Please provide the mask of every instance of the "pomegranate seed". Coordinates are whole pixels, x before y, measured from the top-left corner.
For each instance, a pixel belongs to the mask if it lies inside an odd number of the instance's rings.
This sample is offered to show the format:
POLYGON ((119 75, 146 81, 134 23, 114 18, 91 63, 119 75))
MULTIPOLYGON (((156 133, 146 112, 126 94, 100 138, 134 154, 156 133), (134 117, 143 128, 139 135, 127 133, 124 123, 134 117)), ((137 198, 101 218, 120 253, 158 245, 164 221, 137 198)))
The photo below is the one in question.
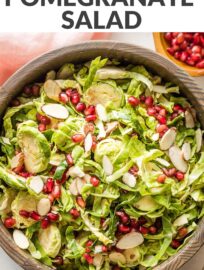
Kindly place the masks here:
POLYGON ((40 86, 36 85, 33 85, 32 88, 32 95, 36 97, 38 97, 40 94, 40 86))
POLYGON ((52 122, 51 121, 49 117, 45 116, 41 116, 41 119, 40 120, 41 124, 48 125, 52 122))
POLYGON ((102 245, 102 252, 104 252, 104 253, 108 251, 108 247, 104 245, 102 245))
POLYGON ((80 212, 75 208, 73 208, 70 210, 70 214, 74 217, 72 218, 76 219, 80 216, 80 212))
POLYGON ((4 220, 4 224, 6 228, 12 228, 16 223, 16 221, 13 217, 9 217, 4 220))
POLYGON ((85 110, 84 113, 86 116, 90 115, 94 115, 95 113, 95 106, 93 105, 88 106, 85 110))
POLYGON ((95 115, 89 115, 85 117, 85 120, 88 122, 94 122, 97 118, 97 116, 95 115))
POLYGON ((189 41, 192 41, 193 39, 193 34, 189 33, 184 33, 184 38, 189 41))
POLYGON ((171 41, 172 39, 172 33, 171 32, 167 32, 167 34, 166 32, 164 36, 167 41, 171 41))
POLYGON ((48 227, 50 224, 50 222, 48 218, 46 217, 42 219, 41 224, 41 228, 44 229, 48 228, 48 227))
POLYGON ((31 174, 27 172, 20 172, 19 175, 25 178, 27 178, 31 176, 33 174, 31 174))
POLYGON ((92 176, 90 180, 91 184, 95 187, 96 187, 100 184, 100 180, 95 176, 92 176))
POLYGON ((51 193, 53 191, 54 185, 54 180, 52 178, 48 178, 46 184, 45 184, 47 192, 45 193, 51 193))
POLYGON ((170 47, 168 49, 167 47, 167 52, 171 55, 173 56, 174 54, 174 49, 170 47))
POLYGON ((159 229, 162 227, 162 219, 161 218, 157 218, 154 225, 155 225, 156 228, 159 229))
POLYGON ((20 105, 21 103, 17 98, 15 100, 14 98, 11 102, 11 106, 16 107, 20 105))
POLYGON ((52 191, 52 194, 55 199, 59 199, 61 196, 61 186, 59 184, 55 184, 52 191))
POLYGON ((200 46, 196 45, 192 47, 192 52, 195 53, 201 53, 202 47, 200 46))
POLYGON ((139 105, 140 101, 139 99, 133 96, 131 96, 128 98, 128 102, 131 106, 135 107, 139 105))
POLYGON ((187 64, 191 66, 194 66, 195 64, 195 62, 190 58, 192 57, 188 57, 188 59, 186 61, 187 64))
POLYGON ((172 32, 172 37, 175 38, 179 35, 179 32, 172 32))
POLYGON ((184 173, 183 173, 179 171, 177 171, 175 175, 175 178, 176 176, 177 180, 182 181, 184 178, 184 173))
POLYGON ((140 102, 144 103, 146 99, 146 97, 144 96, 140 96, 140 102))
POLYGON ((178 111, 183 109, 183 107, 181 105, 177 104, 175 104, 173 108, 174 111, 178 111))
POLYGON ((79 112, 83 112, 86 108, 86 105, 83 103, 78 103, 76 106, 76 110, 79 112))
POLYGON ((46 129, 46 125, 44 124, 40 124, 38 125, 38 129, 40 132, 44 132, 46 129))
POLYGON ((19 215, 25 218, 29 218, 30 216, 30 212, 29 212, 25 210, 20 210, 19 213, 19 215))
POLYGON ((185 39, 184 42, 181 44, 180 45, 181 50, 185 51, 188 46, 188 43, 185 39))
POLYGON ((37 212, 33 211, 30 213, 30 218, 34 219, 33 220, 37 221, 41 220, 41 217, 37 212))
POLYGON ((136 165, 132 166, 129 170, 129 173, 133 174, 135 176, 139 175, 138 174, 138 167, 136 165))
POLYGON ((64 264, 64 261, 62 257, 60 256, 59 256, 55 257, 55 259, 53 261, 54 264, 58 266, 60 266, 64 264))
POLYGON ((169 177, 174 176, 175 176, 176 172, 176 169, 174 168, 172 168, 168 170, 168 175, 166 176, 171 176, 169 177))
POLYGON ((137 221, 136 219, 132 219, 131 218, 130 223, 131 228, 133 228, 138 231, 140 226, 140 225, 137 221))
POLYGON ((157 228, 155 226, 151 226, 150 228, 149 226, 149 233, 153 235, 157 233, 157 228))
POLYGON ((185 38, 183 33, 179 33, 176 38, 177 44, 182 44, 183 43, 185 38))
POLYGON ((188 229, 185 227, 183 227, 178 230, 178 235, 181 237, 185 237, 188 233, 188 229))
POLYGON ((156 117, 160 124, 166 124, 167 121, 165 116, 160 115, 156 115, 158 116, 156 117))
POLYGON ((100 221, 100 226, 101 224, 102 228, 106 220, 103 218, 101 218, 100 221))
POLYGON ((76 134, 72 136, 72 141, 76 143, 81 143, 84 139, 84 135, 82 134, 76 134))
POLYGON ((173 249, 177 249, 181 244, 178 240, 174 239, 173 241, 172 239, 171 246, 173 249))
POLYGON ((129 217, 125 212, 121 211, 117 211, 116 213, 116 217, 117 215, 120 219, 120 222, 123 224, 127 224, 129 221, 129 217))
POLYGON ((65 104, 69 102, 69 98, 66 93, 63 92, 59 94, 59 101, 65 104))
POLYGON ((86 203, 81 196, 78 196, 76 199, 77 204, 82 208, 85 208, 86 204, 86 203))
POLYGON ((165 117, 167 113, 168 112, 164 109, 161 109, 159 113, 159 115, 164 116, 165 117))
POLYGON ((80 102, 80 95, 78 94, 73 94, 75 95, 71 95, 71 100, 72 104, 76 105, 77 104, 80 102))
POLYGON ((40 113, 36 113, 36 119, 39 121, 37 122, 41 122, 42 115, 40 113))
POLYGON ((87 247, 86 246, 85 251, 86 253, 90 253, 92 251, 91 248, 87 247))
POLYGON ((181 53, 180 59, 182 62, 186 62, 186 61, 188 57, 187 51, 186 53, 185 51, 181 53))
POLYGON ((179 114, 176 112, 172 114, 171 115, 170 119, 172 120, 176 118, 176 116, 177 118, 179 114))
POLYGON ((87 253, 86 252, 83 256, 85 260, 86 260, 88 264, 93 264, 93 257, 90 257, 92 256, 87 253))
POLYGON ((181 50, 180 49, 179 45, 174 44, 172 48, 174 52, 181 50))
POLYGON ((67 154, 66 157, 66 161, 69 166, 70 166, 74 165, 74 161, 71 154, 67 154))
POLYGON ((92 148, 92 151, 95 151, 97 144, 97 143, 93 141, 92 146, 91 150, 92 148))
POLYGON ((59 220, 59 215, 60 214, 51 212, 47 214, 48 219, 53 222, 55 222, 59 220))
POLYGON ((147 111, 148 115, 153 116, 157 115, 156 114, 156 109, 153 107, 151 107, 147 109, 147 111))
POLYGON ((198 62, 201 61, 202 57, 201 58, 201 54, 197 53, 193 53, 191 56, 192 61, 198 62))
POLYGON ((32 88, 29 86, 25 86, 23 90, 23 93, 27 96, 31 96, 32 94, 32 88))
POLYGON ((149 233, 149 229, 143 226, 140 226, 139 231, 140 233, 144 234, 148 234, 149 233))
POLYGON ((146 224, 147 223, 147 219, 146 221, 145 217, 141 216, 140 218, 139 216, 138 222, 140 226, 146 224))
POLYGON ((124 233, 129 233, 130 231, 130 227, 123 224, 119 224, 118 227, 117 226, 119 232, 124 233))
POLYGON ((204 69, 204 60, 202 60, 196 64, 196 67, 199 68, 204 69))
POLYGON ((163 175, 159 175, 157 178, 157 182, 162 183, 162 185, 165 181, 166 177, 166 175, 162 174, 163 175))
POLYGON ((91 247, 93 245, 93 241, 92 240, 88 240, 85 245, 87 246, 85 247, 91 247))
POLYGON ((157 105, 153 108, 155 108, 156 112, 160 112, 163 108, 162 106, 158 105, 157 105))
POLYGON ((174 53, 174 57, 177 59, 180 59, 181 57, 181 52, 177 51, 174 53))
POLYGON ((154 101, 152 96, 147 96, 145 100, 145 104, 149 107, 151 107, 152 106, 154 101))
POLYGON ((159 133, 164 132, 168 130, 168 126, 164 124, 160 125, 159 124, 156 128, 156 132, 159 133))
POLYGON ((24 166, 22 165, 20 166, 19 166, 13 169, 13 172, 17 174, 21 173, 24 169, 24 166))

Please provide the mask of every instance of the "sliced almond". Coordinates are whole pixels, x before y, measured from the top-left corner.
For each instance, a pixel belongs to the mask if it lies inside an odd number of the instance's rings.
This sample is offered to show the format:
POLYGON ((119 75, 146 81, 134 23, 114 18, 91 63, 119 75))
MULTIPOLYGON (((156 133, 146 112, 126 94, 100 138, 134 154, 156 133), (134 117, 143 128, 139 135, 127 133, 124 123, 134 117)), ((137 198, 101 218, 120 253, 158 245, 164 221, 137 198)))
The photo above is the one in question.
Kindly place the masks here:
POLYGON ((96 112, 98 116, 98 118, 102 121, 106 122, 107 120, 107 115, 106 110, 104 106, 100 104, 97 104, 96 107, 96 112))
POLYGON ((159 139, 159 133, 156 133, 152 135, 151 139, 154 141, 158 141, 159 139))
POLYGON ((171 161, 177 170, 178 170, 184 173, 187 171, 188 167, 188 166, 186 162, 183 158, 183 155, 181 150, 176 146, 172 146, 169 150, 169 157, 171 161))
POLYGON ((144 238, 142 234, 137 232, 131 232, 127 234, 121 237, 121 238, 116 245, 117 248, 122 249, 126 249, 124 250, 128 249, 133 248, 140 245, 144 242, 144 238))
POLYGON ((74 178, 75 177, 80 177, 80 178, 85 176, 85 174, 81 169, 81 168, 77 166, 74 166, 70 168, 68 172, 68 176, 69 175, 74 178))
POLYGON ((96 254, 94 257, 93 261, 93 265, 100 269, 100 268, 103 264, 104 260, 105 260, 103 255, 101 254, 96 254))
POLYGON ((84 144, 85 152, 89 152, 90 151, 92 147, 93 141, 91 133, 88 133, 84 141, 84 144))
POLYGON ((47 96, 51 99, 57 101, 59 101, 59 94, 61 93, 61 89, 57 83, 55 81, 51 80, 47 80, 44 84, 44 90, 47 96))
POLYGON ((189 110, 186 110, 185 113, 185 122, 186 128, 194 128, 195 126, 195 124, 193 116, 189 110))
POLYGON ((86 182, 87 183, 89 183, 91 178, 92 177, 88 174, 85 174, 83 178, 86 182))
POLYGON ((102 162, 103 168, 107 176, 112 175, 113 171, 113 166, 110 160, 107 156, 103 156, 103 158, 102 162))
POLYGON ((37 206, 37 210, 40 215, 43 216, 47 215, 49 212, 51 207, 51 203, 49 199, 47 198, 43 198, 38 202, 37 206))
POLYGON ((83 179, 79 178, 77 178, 76 182, 76 186, 79 194, 83 193, 82 192, 82 190, 84 186, 86 183, 87 182, 83 179))
POLYGON ((20 230, 15 229, 13 232, 13 237, 14 241, 19 248, 24 249, 28 249, 29 245, 29 241, 25 234, 20 230))
POLYGON ((103 122, 99 120, 98 122, 97 120, 96 126, 98 127, 99 131, 99 133, 97 137, 97 140, 100 140, 106 137, 106 133, 103 122))
POLYGON ((129 173, 130 172, 128 172, 124 174, 122 179, 124 183, 130 187, 135 187, 136 183, 136 179, 134 175, 129 173))
POLYGON ((170 165, 170 163, 164 159, 162 158, 156 158, 156 161, 162 165, 166 167, 169 167, 170 165))
POLYGON ((30 181, 29 186, 35 193, 40 194, 38 193, 42 192, 44 185, 44 183, 41 177, 39 176, 36 176, 32 177, 30 181))
POLYGON ((168 150, 173 144, 175 142, 176 136, 176 132, 175 128, 172 128, 168 130, 163 136, 160 141, 160 149, 164 151, 164 150, 168 150))
POLYGON ((117 128, 119 124, 119 122, 117 121, 112 121, 114 122, 107 123, 105 128, 106 132, 106 134, 110 134, 112 132, 116 129, 117 129, 117 128))
POLYGON ((79 193, 77 187, 77 178, 73 180, 69 187, 69 190, 72 195, 77 196, 79 193))
POLYGON ((183 156, 186 161, 188 161, 191 157, 191 148, 190 143, 187 142, 183 144, 182 149, 183 156))
POLYGON ((48 116, 54 118, 62 120, 64 120, 68 118, 69 114, 68 110, 62 105, 58 104, 54 104, 50 103, 51 104, 46 104, 41 107, 43 108, 41 108, 44 113, 48 116))
POLYGON ((110 261, 117 264, 119 263, 124 264, 126 263, 126 259, 124 255, 122 253, 116 252, 111 252, 109 255, 109 257, 110 261))
POLYGON ((180 216, 173 222, 173 226, 178 227, 182 226, 188 223, 188 219, 186 214, 184 214, 180 216))
POLYGON ((197 129, 195 134, 196 144, 196 152, 199 152, 201 150, 202 144, 202 132, 200 128, 198 129, 197 129))
POLYGON ((11 169, 13 169, 17 167, 22 166, 24 162, 24 156, 22 152, 20 152, 20 153, 16 155, 12 158, 10 163, 11 165, 11 169))

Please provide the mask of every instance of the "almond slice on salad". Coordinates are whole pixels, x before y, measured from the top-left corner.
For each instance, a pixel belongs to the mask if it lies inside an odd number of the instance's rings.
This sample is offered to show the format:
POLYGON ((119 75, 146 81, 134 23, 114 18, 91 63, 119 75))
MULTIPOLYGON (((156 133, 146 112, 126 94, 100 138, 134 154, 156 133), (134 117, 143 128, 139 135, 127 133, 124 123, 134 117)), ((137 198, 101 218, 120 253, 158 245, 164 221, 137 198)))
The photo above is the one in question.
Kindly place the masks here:
POLYGON ((41 177, 39 176, 35 176, 33 177, 32 177, 30 181, 29 186, 34 192, 38 194, 42 192, 44 185, 44 183, 41 177))
POLYGON ((201 150, 202 144, 202 132, 200 128, 198 129, 197 129, 195 134, 196 144, 196 152, 199 152, 201 150))
POLYGON ((101 104, 97 104, 96 107, 96 112, 98 116, 98 118, 102 121, 106 122, 107 120, 107 115, 105 107, 101 104))
POLYGON ((44 86, 43 87, 46 94, 50 99, 57 101, 59 101, 59 96, 62 90, 61 89, 57 83, 53 80, 47 80, 44 84, 44 86))
POLYGON ((113 171, 113 166, 109 158, 105 155, 104 157, 103 155, 103 159, 102 162, 103 168, 107 176, 112 175, 113 171))
POLYGON ((104 260, 104 256, 101 254, 96 254, 95 256, 94 254, 93 265, 97 267, 97 269, 101 267, 103 264, 104 260))
POLYGON ((154 141, 158 141, 159 139, 159 135, 160 137, 159 133, 156 133, 152 135, 151 139, 154 141))
POLYGON ((90 151, 92 147, 93 141, 91 133, 88 133, 84 141, 84 144, 85 152, 89 152, 90 151))
POLYGON ((195 126, 195 124, 193 116, 189 110, 186 110, 185 113, 185 122, 186 128, 194 128, 195 126))
POLYGON ((42 106, 42 110, 47 116, 61 120, 64 120, 68 118, 69 114, 68 110, 62 105, 60 104, 55 104, 49 103, 51 104, 46 104, 42 106))
POLYGON ((136 183, 136 179, 134 175, 128 172, 124 174, 122 179, 124 183, 130 187, 133 187, 131 188, 135 187, 136 183))
POLYGON ((75 178, 72 182, 69 187, 69 190, 72 195, 77 196, 79 194, 77 186, 77 182, 78 178, 75 178))
POLYGON ((40 200, 37 205, 37 212, 42 216, 44 216, 48 214, 50 210, 51 206, 51 203, 49 199, 47 198, 44 198, 40 199, 40 200))
POLYGON ((176 129, 174 128, 170 128, 163 136, 160 141, 160 149, 164 151, 164 150, 168 150, 174 143, 176 138, 176 129))
POLYGON ((16 229, 13 232, 13 237, 14 241, 19 248, 24 249, 28 249, 29 245, 29 241, 25 234, 20 230, 16 229))
POLYGON ((155 161, 159 163, 165 167, 170 167, 170 163, 164 159, 162 158, 156 158, 156 160, 155 161))
POLYGON ((126 263, 126 259, 125 257, 122 253, 118 252, 112 252, 109 254, 109 258, 111 262, 115 263, 119 263, 124 264, 126 263))
POLYGON ((119 122, 117 121, 112 121, 114 122, 107 123, 105 127, 106 133, 108 135, 116 129, 117 129, 117 128, 119 124, 119 122))
POLYGON ((172 146, 169 150, 169 157, 171 161, 177 170, 182 171, 180 172, 186 173, 186 172, 188 168, 187 162, 183 159, 183 155, 182 152, 179 147, 175 146, 172 146))
POLYGON ((126 249, 124 250, 128 249, 133 248, 140 245, 144 242, 144 238, 142 234, 137 232, 131 232, 121 237, 121 238, 116 245, 117 248, 122 249, 126 249))
POLYGON ((178 227, 182 226, 188 223, 188 219, 186 214, 184 214, 180 216, 173 222, 173 226, 178 227))
POLYGON ((78 178, 76 180, 76 186, 79 194, 83 193, 82 192, 82 190, 84 186, 86 183, 86 181, 84 179, 78 178))
POLYGON ((190 143, 187 142, 183 144, 182 148, 183 158, 187 161, 190 159, 191 155, 191 148, 190 143))
POLYGON ((69 169, 68 174, 69 175, 72 177, 80 177, 80 178, 85 176, 85 174, 81 169, 81 168, 77 166, 73 166, 69 169))
POLYGON ((24 162, 24 154, 21 152, 19 153, 12 158, 10 162, 11 166, 11 169, 13 169, 17 167, 22 166, 24 162))

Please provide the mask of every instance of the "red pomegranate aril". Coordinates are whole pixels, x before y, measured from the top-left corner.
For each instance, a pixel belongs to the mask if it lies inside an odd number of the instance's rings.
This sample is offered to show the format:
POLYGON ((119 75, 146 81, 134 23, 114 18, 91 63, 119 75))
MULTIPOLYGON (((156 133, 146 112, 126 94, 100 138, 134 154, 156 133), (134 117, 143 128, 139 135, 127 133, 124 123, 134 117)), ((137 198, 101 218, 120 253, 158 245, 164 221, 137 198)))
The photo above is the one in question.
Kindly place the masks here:
POLYGON ((202 69, 204 69, 204 60, 202 60, 196 64, 196 67, 202 69))
POLYGON ((136 219, 131 219, 130 222, 131 229, 132 228, 136 229, 134 230, 139 230, 140 225, 137 221, 136 219))
POLYGON ((25 218, 29 218, 30 216, 30 212, 29 212, 25 210, 20 210, 19 213, 19 215, 25 218))
POLYGON ((181 105, 177 104, 175 104, 173 108, 174 111, 178 111, 182 109, 183 109, 181 105))
POLYGON ((16 223, 16 221, 13 217, 9 217, 4 220, 4 224, 6 228, 13 228, 16 223))
POLYGON ((140 233, 144 234, 148 234, 149 233, 149 229, 143 226, 140 226, 139 231, 140 233))
POLYGON ((118 227, 117 226, 119 232, 124 233, 129 233, 131 229, 130 228, 130 227, 123 224, 119 224, 118 227))
POLYGON ((202 57, 201 58, 201 54, 197 53, 193 53, 191 56, 192 61, 198 62, 201 61, 202 57))
POLYGON ((84 139, 84 135, 82 134, 76 134, 72 136, 72 141, 76 143, 81 143, 84 139))
POLYGON ((185 237, 188 233, 188 229, 185 227, 183 227, 179 229, 178 232, 179 237, 185 237))
POLYGON ((160 124, 166 124, 167 122, 166 117, 161 115, 157 115, 156 119, 158 120, 160 124))
POLYGON ((46 184, 45 183, 46 187, 47 193, 51 193, 53 190, 54 184, 54 180, 52 178, 48 178, 46 184))
POLYGON ((71 154, 67 154, 66 157, 66 161, 69 166, 70 166, 74 165, 74 161, 71 154))
POLYGON ((37 221, 41 220, 41 217, 37 212, 33 211, 30 213, 30 218, 34 219, 33 220, 37 221))
POLYGON ((72 208, 69 213, 73 216, 74 219, 78 219, 76 218, 80 217, 80 213, 76 208, 72 208))
POLYGON ((171 246, 173 249, 177 249, 181 244, 178 240, 174 239, 173 241, 172 239, 171 246))
POLYGON ((177 51, 174 53, 174 57, 177 59, 180 59, 181 57, 181 52, 177 51))
POLYGON ((187 51, 186 53, 185 51, 181 53, 180 59, 183 63, 184 62, 187 60, 188 56, 187 51))
POLYGON ((179 33, 176 38, 177 44, 182 44, 184 42, 185 38, 183 33, 179 33))
POLYGON ((179 45, 175 45, 177 44, 173 45, 173 48, 172 46, 174 53, 180 50, 180 49, 179 45))
POLYGON ((85 103, 78 103, 76 106, 76 110, 79 112, 83 112, 86 108, 86 107, 85 103))
POLYGON ((23 90, 23 93, 27 96, 33 95, 32 94, 32 88, 29 86, 25 86, 23 90))
POLYGON ((96 187, 100 184, 100 180, 95 176, 91 176, 90 183, 95 187, 96 187))
POLYGON ((102 245, 102 252, 104 252, 104 253, 108 251, 108 247, 104 245, 102 245))
POLYGON ((177 171, 175 175, 175 178, 176 176, 177 180, 182 181, 183 180, 185 175, 183 175, 185 174, 179 171, 177 171))
POLYGON ((129 221, 129 216, 123 211, 117 211, 116 213, 116 217, 117 215, 120 219, 120 222, 123 224, 127 224, 129 221))
POLYGON ((147 222, 146 218, 142 216, 140 218, 139 216, 138 222, 140 226, 146 224, 147 222))
POLYGON ((179 32, 172 32, 172 37, 175 38, 179 35, 179 32))
POLYGON ((42 132, 46 131, 46 125, 44 124, 40 124, 38 125, 38 129, 41 133, 42 132))
POLYGON ((77 204, 82 208, 85 208, 86 204, 86 203, 82 197, 80 196, 79 195, 76 199, 77 204))
POLYGON ((199 44, 200 42, 200 33, 195 33, 193 37, 193 44, 199 44))
POLYGON ((167 113, 165 109, 161 109, 159 112, 160 115, 162 116, 166 116, 167 113))
POLYGON ((150 226, 149 229, 149 233, 153 235, 157 233, 157 228, 154 226, 150 226))
POLYGON ((135 107, 139 105, 140 101, 139 99, 133 96, 131 96, 128 98, 128 102, 131 106, 135 107))
POLYGON ((176 172, 176 169, 174 168, 170 168, 168 171, 168 176, 173 177, 171 176, 175 176, 176 172))
POLYGON ((43 229, 47 229, 49 227, 50 223, 49 219, 46 217, 42 219, 41 224, 41 228, 43 229))
POLYGON ((93 141, 92 146, 91 150, 92 148, 92 151, 95 151, 97 144, 97 143, 93 141))
POLYGON ((66 93, 63 92, 59 94, 59 101, 65 104, 68 103, 69 99, 69 98, 66 93))
POLYGON ((149 116, 155 116, 156 114, 157 113, 155 108, 153 107, 151 107, 147 109, 147 112, 149 116))
POLYGON ((59 184, 55 184, 52 191, 52 194, 55 199, 59 199, 61 196, 61 186, 59 184))
POLYGON ((178 112, 174 112, 172 115, 171 113, 170 120, 176 119, 174 118, 178 117, 179 113, 178 115, 178 112))
POLYGON ((135 176, 139 175, 138 174, 138 167, 135 165, 134 165, 129 169, 129 173, 133 174, 135 176))
POLYGON ((89 115, 85 117, 85 120, 88 122, 94 122, 97 118, 97 116, 95 115, 89 115))
POLYGON ((38 97, 40 94, 40 86, 36 85, 33 85, 32 88, 32 95, 36 97, 38 97))
POLYGON ((163 132, 168 130, 168 126, 164 124, 160 125, 159 124, 156 128, 156 132, 159 133, 163 132))
POLYGON ((164 36, 167 41, 171 41, 173 37, 172 38, 172 33, 171 32, 167 32, 167 34, 166 32, 164 36))
POLYGON ((24 172, 26 171, 22 172, 19 172, 19 175, 25 178, 27 178, 31 176, 31 175, 33 175, 28 172, 24 172))
POLYGON ((48 219, 53 222, 55 222, 59 220, 59 215, 60 214, 51 212, 47 214, 48 219))
POLYGON ((87 247, 91 247, 93 245, 93 241, 92 240, 88 240, 85 245, 87 247))
POLYGON ((146 99, 146 96, 142 95, 144 96, 140 96, 140 102, 144 103, 146 99))
POLYGON ((192 60, 191 57, 188 57, 188 59, 186 61, 187 64, 191 66, 194 66, 195 65, 195 61, 192 60))
POLYGON ((189 33, 184 33, 184 38, 189 41, 192 41, 193 37, 193 34, 189 33))
POLYGON ((154 107, 156 111, 156 112, 160 112, 161 109, 162 111, 163 107, 159 105, 157 105, 155 106, 154 107))
POLYGON ((162 174, 163 175, 159 175, 157 178, 157 182, 162 183, 162 184, 165 183, 166 175, 162 174))
POLYGON ((161 229, 162 225, 162 219, 161 218, 157 218, 154 225, 158 230, 161 229))
POLYGON ((154 101, 152 96, 147 96, 145 100, 145 104, 149 107, 151 107, 153 105, 154 101))
POLYGON ((180 43, 180 49, 184 51, 185 51, 188 46, 188 43, 185 39, 184 41, 181 45, 180 43))
POLYGON ((75 94, 71 96, 71 100, 72 104, 76 105, 77 104, 80 102, 80 95, 79 94, 75 94))
POLYGON ((55 259, 53 261, 54 265, 59 266, 63 265, 64 263, 64 261, 62 257, 60 256, 59 256, 55 257, 55 259))
POLYGON ((86 116, 90 115, 94 115, 95 113, 95 106, 94 105, 90 105, 85 109, 84 113, 86 116))
POLYGON ((65 92, 69 99, 71 97, 73 90, 71 89, 67 89, 65 92))
POLYGON ((22 165, 18 166, 17 167, 13 169, 13 172, 17 174, 22 173, 24 169, 24 166, 22 165))
POLYGON ((85 251, 86 253, 90 253, 92 251, 91 248, 87 247, 86 246, 85 251))
POLYGON ((38 122, 41 122, 42 115, 40 113, 36 113, 36 118, 38 122))
POLYGON ((51 121, 49 117, 45 116, 41 116, 40 122, 43 124, 48 125, 52 122, 51 121))
POLYGON ((168 47, 167 50, 168 53, 173 56, 174 54, 174 49, 172 47, 168 47))
POLYGON ((14 98, 11 102, 11 106, 16 107, 22 104, 21 103, 17 98, 15 100, 14 98))
POLYGON ((86 252, 83 256, 85 260, 86 260, 88 264, 93 264, 93 257, 87 253, 86 252))
POLYGON ((195 53, 201 53, 202 47, 200 46, 196 45, 192 47, 192 52, 195 53))

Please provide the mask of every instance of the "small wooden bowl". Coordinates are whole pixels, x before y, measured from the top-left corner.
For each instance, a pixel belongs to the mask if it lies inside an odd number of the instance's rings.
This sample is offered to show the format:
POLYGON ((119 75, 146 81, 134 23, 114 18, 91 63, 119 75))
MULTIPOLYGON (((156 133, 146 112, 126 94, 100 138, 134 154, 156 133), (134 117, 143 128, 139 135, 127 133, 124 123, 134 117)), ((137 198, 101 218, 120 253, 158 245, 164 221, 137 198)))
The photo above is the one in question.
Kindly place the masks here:
MULTIPOLYGON (((48 71, 53 69, 57 69, 65 63, 80 63, 91 60, 98 56, 107 57, 128 63, 144 65, 153 72, 161 76, 165 79, 173 82, 178 85, 181 89, 182 94, 186 96, 191 102, 197 111, 198 117, 204 129, 204 92, 195 83, 192 78, 176 65, 160 55, 152 51, 136 46, 118 42, 108 41, 96 41, 94 42, 88 42, 77 44, 50 52, 32 61, 18 71, 12 76, 7 81, 0 90, 0 115, 4 115, 3 114, 10 101, 20 92, 24 85, 28 84, 37 80, 48 71)), ((193 256, 200 248, 204 242, 204 218, 199 223, 197 230, 193 234, 191 238, 183 248, 176 254, 161 264, 155 267, 154 270, 177 270, 193 256)), ((28 252, 21 250, 15 245, 11 235, 0 221, 0 245, 8 254, 13 259, 25 270, 49 270, 52 269, 42 264, 33 258, 31 256, 28 252)))
POLYGON ((154 40, 155 44, 156 50, 165 57, 169 59, 182 68, 190 74, 190 75, 195 77, 204 76, 204 69, 199 69, 195 67, 193 67, 182 62, 176 59, 166 51, 169 46, 167 42, 164 37, 164 33, 153 33, 154 40))

